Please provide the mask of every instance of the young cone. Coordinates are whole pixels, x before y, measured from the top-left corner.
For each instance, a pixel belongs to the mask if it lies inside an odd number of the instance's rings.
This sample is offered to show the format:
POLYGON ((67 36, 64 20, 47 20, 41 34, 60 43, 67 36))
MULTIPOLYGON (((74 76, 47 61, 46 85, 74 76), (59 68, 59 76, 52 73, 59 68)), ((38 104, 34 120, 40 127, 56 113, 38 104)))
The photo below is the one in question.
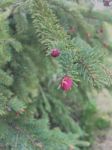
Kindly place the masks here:
POLYGON ((60 50, 56 48, 54 49, 52 49, 51 54, 52 57, 58 57, 60 54, 60 50))
POLYGON ((73 85, 73 81, 71 77, 69 76, 64 76, 60 84, 61 89, 65 91, 69 91, 72 87, 73 85))

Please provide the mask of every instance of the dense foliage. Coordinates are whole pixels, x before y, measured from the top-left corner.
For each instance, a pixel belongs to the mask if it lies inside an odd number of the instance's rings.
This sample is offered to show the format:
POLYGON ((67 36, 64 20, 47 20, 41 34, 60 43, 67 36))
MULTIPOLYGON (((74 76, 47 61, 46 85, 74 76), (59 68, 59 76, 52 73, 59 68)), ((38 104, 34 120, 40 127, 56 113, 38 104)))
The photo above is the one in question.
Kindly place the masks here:
POLYGON ((108 53, 108 49, 111 49, 111 42, 109 36, 111 36, 108 30, 109 23, 112 23, 111 15, 107 11, 102 13, 97 11, 93 11, 93 9, 71 0, 10 0, 1 0, 0 3, 0 96, 0 149, 7 150, 80 150, 84 149, 87 150, 91 145, 91 138, 93 134, 95 126, 95 122, 97 119, 97 110, 93 94, 94 90, 99 89, 105 86, 111 85, 111 78, 112 76, 111 69, 107 59, 108 53), (59 88, 64 76, 69 76, 73 80, 74 84, 71 90, 66 92, 59 88), (60 53, 59 57, 54 58, 50 51, 57 48, 60 53), (104 34, 108 37, 106 40, 104 34))

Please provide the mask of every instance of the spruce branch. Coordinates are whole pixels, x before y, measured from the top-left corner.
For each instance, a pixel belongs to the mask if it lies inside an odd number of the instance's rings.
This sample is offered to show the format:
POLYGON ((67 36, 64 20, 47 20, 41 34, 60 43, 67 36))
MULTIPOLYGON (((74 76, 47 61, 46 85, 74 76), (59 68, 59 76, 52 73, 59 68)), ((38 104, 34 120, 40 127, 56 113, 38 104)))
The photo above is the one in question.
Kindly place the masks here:
MULTIPOLYGON (((80 66, 79 69, 80 67, 79 73, 83 74, 83 78, 91 83, 93 84, 91 85, 98 84, 105 84, 106 80, 105 82, 106 78, 104 72, 101 68, 100 61, 100 57, 96 57, 96 55, 97 51, 93 51, 91 47, 88 46, 86 42, 85 43, 80 40, 70 40, 70 38, 63 29, 60 25, 59 22, 56 17, 53 13, 51 9, 49 9, 47 2, 42 0, 34 0, 32 6, 32 17, 34 26, 36 30, 36 33, 38 37, 40 42, 46 46, 46 49, 50 50, 53 46, 54 45, 60 48, 62 47, 64 51, 67 50, 68 55, 66 56, 70 59, 65 60, 60 60, 63 61, 65 61, 65 64, 62 62, 62 66, 63 68, 67 68, 68 64, 69 66, 73 66, 72 60, 73 54, 72 56, 71 51, 72 50, 74 51, 74 55, 76 54, 76 56, 74 56, 74 61, 75 60, 79 59, 78 61, 80 66), (77 52, 79 48, 79 56, 78 58, 77 52), (84 51, 85 47, 86 47, 88 52, 84 51), (80 60, 80 56, 81 56, 82 60, 80 60), (101 77, 100 74, 103 74, 101 77), (85 60, 86 63, 84 63, 85 60), (84 50, 83 48, 84 46, 84 50), (89 52, 90 50, 90 54, 89 52), (90 59, 91 57, 91 61, 90 59), (93 59, 93 63, 92 61, 93 59), (96 59, 96 63, 95 61, 96 59)), ((83 20, 81 15, 79 12, 77 15, 77 12, 75 17, 73 13, 71 12, 76 10, 72 9, 74 10, 69 10, 69 8, 67 6, 63 8, 67 10, 65 11, 69 11, 75 18, 78 14, 79 21, 82 20, 83 20)), ((83 24, 83 22, 81 22, 81 26, 82 25, 85 23, 85 20, 83 24)), ((61 6, 62 8, 62 4, 59 3, 61 6)), ((63 59, 63 56, 62 57, 59 58, 62 59, 63 59)), ((80 24, 77 19, 78 24, 80 24)), ((77 72, 77 70, 73 70, 76 72, 77 72)), ((62 50, 62 55, 63 55, 63 51, 62 50)), ((69 73, 71 72, 69 71, 68 71, 69 73)))
POLYGON ((72 19, 75 20, 76 23, 79 28, 80 26, 81 31, 82 29, 85 35, 87 35, 85 34, 90 33, 92 37, 94 34, 95 30, 93 26, 89 23, 88 23, 86 18, 84 18, 82 13, 81 12, 79 8, 80 8, 78 4, 77 6, 75 2, 70 2, 65 0, 65 1, 54 0, 50 3, 49 1, 49 5, 51 5, 51 8, 53 4, 54 8, 57 7, 61 8, 64 12, 65 13, 67 13, 67 15, 71 16, 72 19))

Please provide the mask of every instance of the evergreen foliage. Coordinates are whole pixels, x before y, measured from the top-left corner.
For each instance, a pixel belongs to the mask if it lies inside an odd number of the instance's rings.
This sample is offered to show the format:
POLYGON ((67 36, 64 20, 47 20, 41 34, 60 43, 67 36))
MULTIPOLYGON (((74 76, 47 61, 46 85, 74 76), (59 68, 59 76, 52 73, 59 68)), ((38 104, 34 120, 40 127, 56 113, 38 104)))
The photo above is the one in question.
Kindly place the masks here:
POLYGON ((91 144, 89 139, 92 134, 97 111, 93 103, 94 96, 93 98, 92 92, 95 87, 98 88, 111 84, 111 79, 112 75, 109 71, 108 65, 104 58, 107 50, 102 43, 102 39, 96 31, 102 23, 102 15, 105 22, 106 21, 111 22, 111 16, 105 17, 106 15, 99 12, 94 12, 85 6, 83 7, 71 0, 25 0, 1 0, 0 3, 0 148, 4 150, 80 150, 89 148, 91 144), (70 75, 74 81, 74 87, 70 92, 66 93, 58 89, 60 82, 64 75, 70 75), (57 58, 51 58, 50 54, 52 48, 58 48, 62 54, 57 58), (68 33, 70 27, 74 27, 76 31, 68 33), (89 121, 91 117, 91 124, 89 121))

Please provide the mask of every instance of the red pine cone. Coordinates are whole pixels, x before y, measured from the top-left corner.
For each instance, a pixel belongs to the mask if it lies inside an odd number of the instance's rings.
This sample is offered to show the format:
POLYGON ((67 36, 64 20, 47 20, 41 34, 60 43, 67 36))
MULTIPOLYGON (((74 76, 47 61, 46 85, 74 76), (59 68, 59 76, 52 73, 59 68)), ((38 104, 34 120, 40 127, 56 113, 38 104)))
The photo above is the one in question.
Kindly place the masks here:
POLYGON ((60 54, 60 50, 56 48, 54 49, 52 49, 51 54, 52 57, 58 57, 60 54))
POLYGON ((71 89, 73 85, 73 81, 71 77, 69 76, 64 76, 60 84, 61 89, 65 91, 67 91, 71 89))

